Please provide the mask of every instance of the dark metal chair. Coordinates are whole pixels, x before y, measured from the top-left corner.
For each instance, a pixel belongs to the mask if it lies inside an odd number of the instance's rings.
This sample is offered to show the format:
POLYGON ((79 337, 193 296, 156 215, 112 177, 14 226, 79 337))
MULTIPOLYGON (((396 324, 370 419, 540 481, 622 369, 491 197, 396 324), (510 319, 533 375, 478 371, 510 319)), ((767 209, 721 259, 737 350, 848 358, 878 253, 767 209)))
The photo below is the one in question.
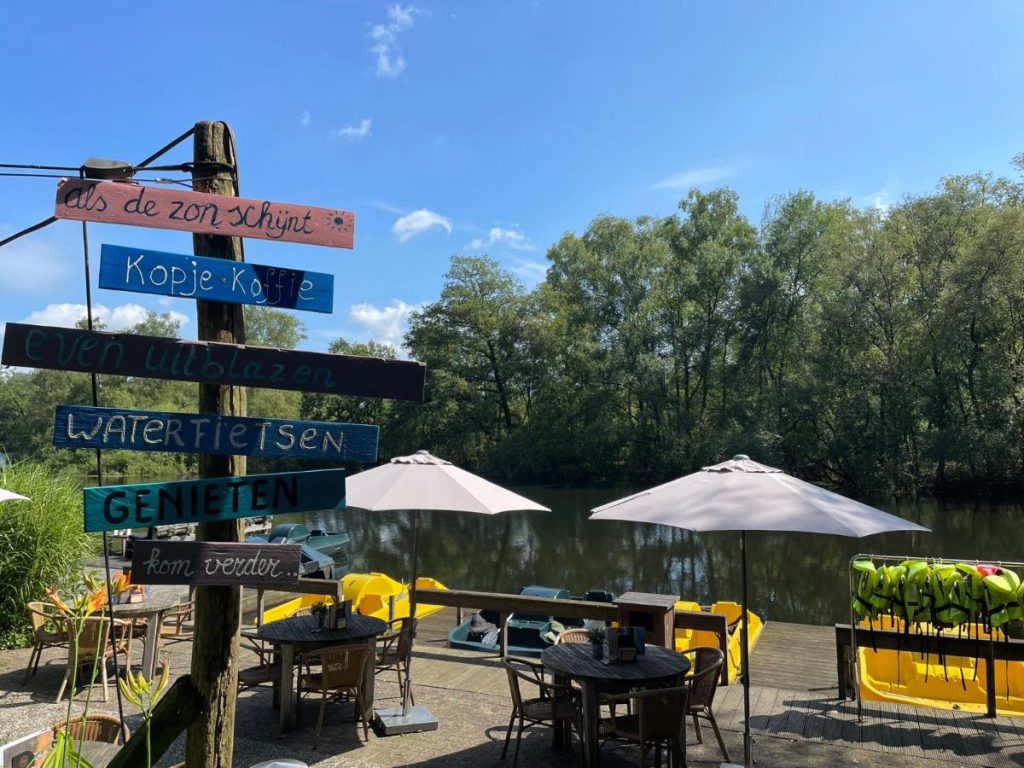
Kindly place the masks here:
POLYGON ((513 704, 513 710, 504 742, 501 758, 505 760, 513 728, 518 720, 516 743, 513 760, 513 768, 517 765, 522 732, 527 725, 545 725, 557 727, 568 723, 580 735, 582 730, 579 693, 570 686, 556 684, 545 679, 542 664, 517 658, 505 657, 500 662, 507 672, 513 704), (524 697, 521 687, 524 683, 537 688, 538 695, 534 697, 524 697))

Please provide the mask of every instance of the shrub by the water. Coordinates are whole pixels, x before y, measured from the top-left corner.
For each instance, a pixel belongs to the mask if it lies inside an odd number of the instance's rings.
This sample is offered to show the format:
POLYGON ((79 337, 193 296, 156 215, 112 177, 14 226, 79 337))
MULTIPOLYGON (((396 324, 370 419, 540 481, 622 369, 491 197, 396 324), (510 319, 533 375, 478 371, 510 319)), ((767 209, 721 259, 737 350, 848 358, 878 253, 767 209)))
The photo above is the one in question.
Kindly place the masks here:
POLYGON ((28 497, 29 501, 0 501, 0 648, 18 647, 30 643, 30 627, 24 606, 28 601, 44 599, 46 587, 66 588, 81 577, 84 560, 99 549, 98 535, 83 533, 81 484, 72 473, 53 473, 37 465, 21 463, 0 469, 0 487, 28 497))

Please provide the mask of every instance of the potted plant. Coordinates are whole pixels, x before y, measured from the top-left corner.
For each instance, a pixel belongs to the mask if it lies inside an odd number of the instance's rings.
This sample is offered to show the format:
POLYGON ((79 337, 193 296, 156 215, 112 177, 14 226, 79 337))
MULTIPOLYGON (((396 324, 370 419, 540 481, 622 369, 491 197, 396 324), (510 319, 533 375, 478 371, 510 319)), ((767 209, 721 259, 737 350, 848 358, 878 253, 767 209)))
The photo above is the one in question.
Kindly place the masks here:
POLYGON ((605 639, 605 628, 598 626, 591 626, 587 628, 587 636, 592 645, 593 654, 595 658, 599 659, 603 658, 604 652, 603 644, 605 639))
POLYGON ((311 614, 317 618, 318 628, 323 629, 328 611, 328 607, 326 603, 322 601, 318 601, 311 606, 311 614))

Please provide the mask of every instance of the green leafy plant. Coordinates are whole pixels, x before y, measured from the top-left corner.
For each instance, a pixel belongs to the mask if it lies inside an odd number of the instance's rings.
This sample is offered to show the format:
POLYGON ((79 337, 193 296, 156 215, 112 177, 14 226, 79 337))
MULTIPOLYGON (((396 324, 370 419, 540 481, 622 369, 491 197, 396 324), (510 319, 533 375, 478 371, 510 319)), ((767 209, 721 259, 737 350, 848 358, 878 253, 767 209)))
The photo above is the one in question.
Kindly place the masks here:
MULTIPOLYGON (((66 602, 53 587, 46 590, 47 598, 58 610, 68 631, 71 656, 69 660, 70 674, 68 700, 64 727, 57 731, 51 750, 43 762, 41 768, 63 768, 67 766, 91 768, 90 764, 81 753, 85 728, 77 748, 69 735, 78 673, 81 637, 87 621, 106 605, 108 593, 120 594, 130 587, 128 576, 119 575, 108 584, 87 572, 72 596, 66 602)), ((93 649, 93 660, 90 682, 84 708, 81 716, 83 720, 87 717, 99 664, 105 662, 99 645, 103 640, 103 629, 95 634, 97 646, 93 649)), ((107 622, 106 617, 98 616, 99 622, 107 622)))
POLYGON ((145 679, 139 671, 133 678, 131 670, 127 670, 124 677, 117 682, 125 699, 140 707, 144 722, 146 743, 147 765, 152 765, 151 748, 151 725, 153 710, 157 700, 167 684, 169 673, 169 664, 165 661, 162 666, 162 672, 158 682, 154 686, 154 681, 145 679))
POLYGON ((322 617, 327 615, 328 611, 328 605, 324 601, 320 601, 313 604, 310 609, 313 616, 322 617))
POLYGON ((85 534, 82 529, 82 508, 81 483, 69 472, 50 472, 40 465, 18 463, 0 469, 0 486, 28 497, 30 501, 7 501, 0 504, 0 649, 31 643, 31 629, 25 610, 26 602, 44 599, 48 587, 67 590, 79 579, 83 561, 98 550, 100 540, 93 534, 85 534))
POLYGON ((592 644, 599 644, 604 642, 606 634, 605 628, 597 626, 591 626, 586 629, 588 638, 592 644))

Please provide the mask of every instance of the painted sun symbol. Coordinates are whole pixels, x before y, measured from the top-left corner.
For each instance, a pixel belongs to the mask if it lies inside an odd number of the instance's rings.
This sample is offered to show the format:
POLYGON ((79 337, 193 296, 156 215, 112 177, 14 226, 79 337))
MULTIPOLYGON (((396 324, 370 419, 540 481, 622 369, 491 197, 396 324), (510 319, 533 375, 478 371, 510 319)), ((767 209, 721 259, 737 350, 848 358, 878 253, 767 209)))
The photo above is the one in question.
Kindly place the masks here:
POLYGON ((327 226, 332 229, 340 233, 344 231, 346 222, 344 217, 341 212, 334 211, 328 214, 327 219, 327 226))

